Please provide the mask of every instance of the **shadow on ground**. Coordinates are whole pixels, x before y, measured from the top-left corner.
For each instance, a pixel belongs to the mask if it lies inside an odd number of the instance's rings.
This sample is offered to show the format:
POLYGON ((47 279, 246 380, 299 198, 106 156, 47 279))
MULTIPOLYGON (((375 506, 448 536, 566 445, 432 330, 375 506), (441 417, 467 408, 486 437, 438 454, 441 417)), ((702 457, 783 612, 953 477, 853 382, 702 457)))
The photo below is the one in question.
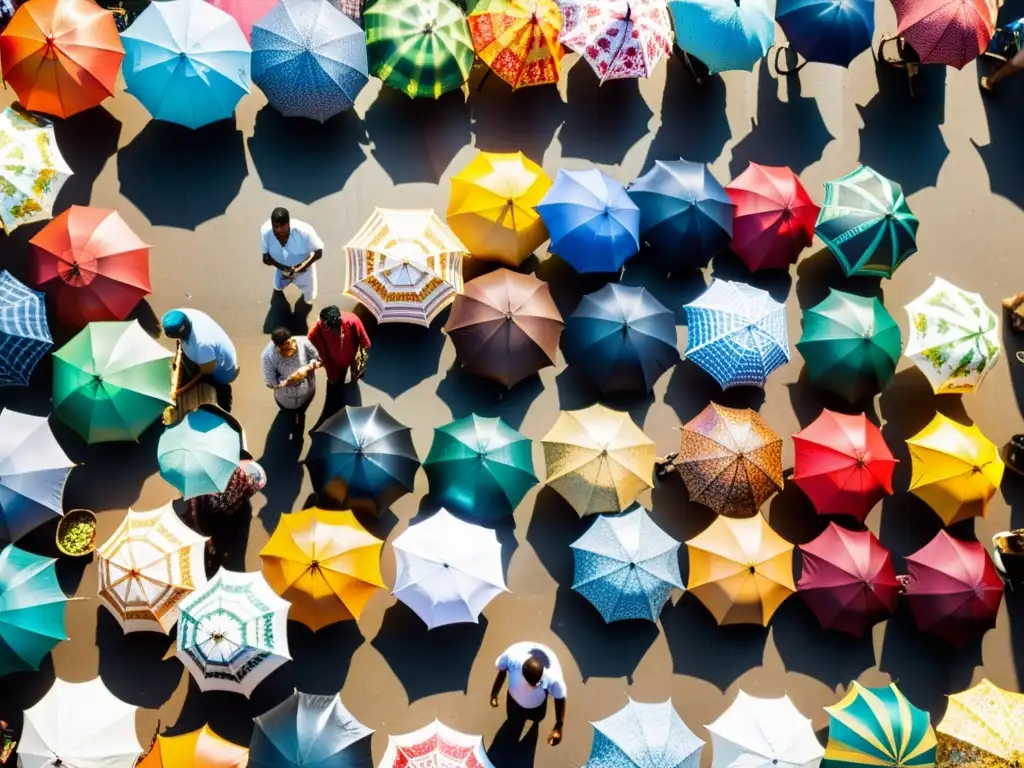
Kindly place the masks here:
POLYGON ((871 633, 859 638, 844 633, 825 631, 799 595, 795 594, 786 600, 773 617, 771 624, 773 640, 787 671, 797 672, 816 679, 833 689, 857 679, 866 670, 875 666, 875 655, 871 633))
POLYGON ((436 317, 430 328, 406 323, 387 323, 376 325, 367 325, 367 331, 374 342, 363 380, 366 384, 382 391, 392 397, 397 397, 437 373, 441 352, 447 336, 441 331, 447 319, 447 310, 436 317))
POLYGON ((53 120, 54 132, 60 152, 73 172, 61 190, 54 208, 54 214, 62 212, 72 205, 90 205, 93 184, 103 170, 108 160, 117 153, 123 124, 102 107, 96 107, 62 120, 53 120))
POLYGON ((622 161, 629 149, 648 135, 648 126, 653 114, 640 92, 638 80, 632 78, 608 81, 602 84, 585 61, 578 60, 567 75, 567 102, 573 106, 568 112, 559 134, 563 156, 586 158, 589 162, 610 165, 618 164, 622 161))

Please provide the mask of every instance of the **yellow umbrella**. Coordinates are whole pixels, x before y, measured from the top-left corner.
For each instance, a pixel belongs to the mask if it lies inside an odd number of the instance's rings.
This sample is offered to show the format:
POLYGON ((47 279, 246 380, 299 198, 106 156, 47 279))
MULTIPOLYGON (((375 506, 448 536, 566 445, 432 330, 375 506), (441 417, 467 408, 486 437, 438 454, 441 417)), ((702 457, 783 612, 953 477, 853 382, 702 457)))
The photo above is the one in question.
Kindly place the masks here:
POLYGON ((560 76, 560 66, 564 51, 558 39, 564 19, 556 0, 481 0, 467 18, 475 51, 480 58, 497 75, 514 88, 527 86, 557 83, 560 76))
POLYGON ((984 516, 988 502, 996 492, 1003 476, 1004 466, 995 445, 984 436, 976 426, 965 427, 941 414, 936 414, 932 421, 920 432, 907 440, 912 462, 912 474, 910 490, 929 505, 947 526, 973 516, 984 516))
POLYGON ((938 744, 937 766, 948 766, 954 763, 960 768, 992 768, 996 766, 1018 766, 1024 763, 1024 695, 1004 690, 984 678, 980 683, 966 691, 949 696, 946 713, 936 729, 938 744))
POLYGON ((358 618, 368 601, 383 584, 379 561, 383 542, 366 531, 351 511, 334 512, 313 508, 299 512, 283 515, 270 539, 260 552, 263 563, 263 575, 274 591, 292 604, 288 618, 301 622, 314 631, 334 622, 358 618))
POLYGON ((776 533, 761 515, 749 518, 733 518, 719 517, 703 532, 686 543, 689 554, 689 582, 687 587, 715 617, 719 624, 751 623, 766 626, 781 603, 795 591, 793 576, 793 546, 776 533))
POLYGON ((655 445, 633 422, 628 413, 611 410, 599 404, 582 410, 561 412, 555 425, 543 439, 548 485, 558 492, 580 514, 623 511, 632 503, 638 494, 651 487, 655 455, 655 445))
POLYGON ((139 763, 137 768, 245 768, 249 761, 249 750, 226 740, 214 733, 208 725, 204 725, 201 729, 177 736, 157 736, 156 741, 149 753, 139 763))
POLYGON ((547 229, 534 207, 540 202, 553 183, 538 165, 520 153, 498 153, 480 152, 458 173, 451 178, 451 194, 446 218, 451 229, 474 257, 495 260, 516 268, 548 238, 547 229))

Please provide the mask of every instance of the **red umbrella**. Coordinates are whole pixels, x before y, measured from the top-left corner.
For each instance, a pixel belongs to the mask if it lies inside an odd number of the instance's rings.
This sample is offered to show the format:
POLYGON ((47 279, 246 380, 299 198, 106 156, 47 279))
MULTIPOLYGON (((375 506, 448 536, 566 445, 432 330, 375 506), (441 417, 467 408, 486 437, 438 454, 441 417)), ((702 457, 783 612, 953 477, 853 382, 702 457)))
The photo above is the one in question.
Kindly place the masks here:
POLYGON ((892 0, 897 15, 898 32, 913 48, 923 63, 946 64, 960 69, 985 51, 994 34, 998 4, 989 0, 892 0))
POLYGON ((79 327, 93 321, 124 320, 139 302, 151 292, 148 256, 149 248, 128 226, 116 211, 74 205, 54 219, 30 240, 35 257, 32 263, 32 282, 53 298, 57 317, 67 325, 79 327))
POLYGON ((933 540, 921 549, 905 558, 908 570, 905 592, 918 629, 940 636, 956 647, 963 646, 972 638, 995 626, 996 619, 1003 593, 1003 584, 981 543, 956 540, 944 530, 938 532, 933 540))
POLYGON ((247 40, 251 43, 251 32, 253 24, 263 18, 277 2, 277 0, 207 0, 213 5, 226 12, 236 20, 247 40))
POLYGON ((761 269, 786 269, 796 261, 801 251, 812 243, 815 225, 819 209, 812 201, 796 175, 787 167, 764 166, 751 162, 747 169, 725 187, 732 203, 736 206, 731 247, 752 272, 761 269))
POLYGON ((796 588, 816 616, 824 629, 845 632, 861 638, 875 624, 889 617, 895 610, 900 588, 889 553, 870 531, 851 531, 830 522, 827 529, 813 541, 799 547, 802 554, 802 574, 796 588))

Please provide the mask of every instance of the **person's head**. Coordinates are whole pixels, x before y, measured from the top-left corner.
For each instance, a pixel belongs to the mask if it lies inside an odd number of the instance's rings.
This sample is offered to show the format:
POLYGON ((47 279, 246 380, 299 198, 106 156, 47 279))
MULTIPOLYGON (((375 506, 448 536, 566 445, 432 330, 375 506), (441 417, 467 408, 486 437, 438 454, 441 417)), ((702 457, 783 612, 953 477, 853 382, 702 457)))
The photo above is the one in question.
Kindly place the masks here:
POLYGON ((272 228, 274 233, 278 238, 285 239, 290 235, 290 215, 288 210, 283 207, 277 207, 272 211, 270 219, 272 228))
POLYGON ((338 331, 341 327, 341 313, 339 308, 333 304, 322 309, 319 314, 319 318, 327 328, 333 331, 338 331))
POLYGON ((537 655, 530 655, 523 664, 522 669, 523 678, 530 686, 535 688, 541 683, 543 676, 545 667, 543 662, 537 655))
POLYGON ((289 357, 295 353, 297 349, 297 345, 291 333, 287 328, 279 327, 272 332, 271 337, 271 341, 282 356, 289 357))
POLYGON ((176 309, 166 312, 163 316, 161 322, 162 327, 165 334, 168 338, 179 340, 187 339, 191 332, 191 323, 187 316, 181 310, 176 309))

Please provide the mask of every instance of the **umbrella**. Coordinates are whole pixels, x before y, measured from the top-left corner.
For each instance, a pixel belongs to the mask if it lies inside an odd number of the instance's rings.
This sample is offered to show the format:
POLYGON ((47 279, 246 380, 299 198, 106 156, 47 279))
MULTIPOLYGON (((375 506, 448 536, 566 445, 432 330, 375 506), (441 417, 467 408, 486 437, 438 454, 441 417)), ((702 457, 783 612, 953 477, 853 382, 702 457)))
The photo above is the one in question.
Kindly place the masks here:
POLYGON ((1004 466, 996 446, 984 436, 976 425, 966 427, 938 412, 930 423, 917 434, 907 439, 912 465, 909 490, 928 504, 947 526, 974 516, 984 516, 989 502, 999 487, 1004 471, 1004 466))
POLYGON ((534 207, 540 202, 553 183, 539 165, 524 156, 522 152, 510 153, 479 152, 465 167, 451 178, 451 192, 447 212, 447 221, 452 230, 475 258, 494 260, 516 268, 546 241, 549 235, 534 207))
POLYGON ((8 234, 19 226, 50 218, 58 194, 72 172, 59 152, 52 124, 37 117, 8 106, 0 115, 0 229, 8 234))
POLYGON ((468 78, 474 59, 474 49, 467 21, 461 9, 452 0, 376 0, 363 14, 370 71, 387 85, 414 97, 438 98, 444 93, 461 88, 468 78))
POLYGON ((253 25, 263 18, 277 4, 277 0, 206 0, 211 4, 227 13, 234 18, 247 41, 251 43, 251 33, 253 25))
POLYGON ((474 6, 467 19, 474 49, 477 55, 491 70, 514 89, 526 86, 558 83, 564 51, 559 39, 563 21, 559 5, 553 0, 484 0, 474 6))
POLYGON ((802 571, 797 590, 817 617, 823 629, 846 632, 857 637, 866 635, 873 625, 888 618, 895 611, 900 588, 890 554, 869 530, 851 531, 830 522, 825 531, 809 543, 800 546, 802 571))
POLYGON ((417 614, 430 629, 453 623, 478 623, 480 613, 495 596, 507 591, 502 570, 501 546, 493 530, 461 521, 442 509, 430 517, 407 528, 393 543, 396 562, 396 574, 393 594, 417 614))
POLYGON ((843 766, 876 766, 880 768, 926 768, 935 764, 936 740, 927 711, 918 708, 909 702, 893 682, 888 687, 868 688, 853 680, 845 697, 837 704, 824 708, 829 716, 829 733, 824 755, 828 766, 836 768, 843 766))
POLYGON ((656 621, 673 588, 683 589, 678 560, 679 543, 656 525, 642 506, 635 504, 627 512, 617 515, 596 517, 587 531, 571 545, 575 564, 573 589, 594 605, 606 622, 634 619, 656 621))
POLYGON ((435 429, 433 442, 424 464, 430 487, 430 494, 442 504, 472 518, 488 522, 511 516, 530 488, 538 482, 533 465, 531 441, 498 418, 488 418, 472 415, 435 429))
POLYGON ((43 659, 54 647, 67 638, 65 616, 67 599, 58 582, 54 559, 41 557, 10 544, 0 550, 0 677, 16 672, 38 670, 43 659))
POLYGON ((479 376, 493 380, 507 387, 511 387, 546 367, 554 365, 559 341, 564 324, 546 283, 531 275, 524 275, 503 268, 474 279, 465 284, 463 293, 455 298, 445 329, 455 345, 457 357, 463 368, 479 376))
POLYGON ((183 420, 174 426, 167 428, 160 437, 157 448, 160 475, 188 499, 203 495, 223 492, 239 463, 241 443, 240 436, 233 425, 222 417, 210 411, 200 409, 187 414, 183 420))
MULTIPOLYGON (((464 245, 432 209, 377 209, 345 247, 348 263, 345 291, 363 304, 380 322, 406 322, 427 326, 463 290, 462 261, 468 254, 464 245)), ((377 0, 371 11, 392 0, 377 0)))
POLYGON ((52 345, 43 294, 28 288, 4 269, 0 274, 0 386, 20 385, 27 386, 36 366, 52 345))
POLYGON ((605 3, 594 0, 563 0, 561 6, 564 23, 561 36, 562 44, 580 55, 591 67, 602 83, 614 79, 649 77, 660 60, 672 53, 673 33, 668 9, 664 0, 611 0, 605 3))
POLYGON ((633 421, 628 413, 612 410, 601 405, 593 405, 581 410, 561 412, 555 424, 543 439, 548 485, 560 494, 578 514, 625 511, 640 493, 651 488, 656 446, 633 421))
POLYGON ((864 165, 839 179, 825 183, 825 198, 816 223, 815 231, 836 258, 847 277, 858 275, 890 278, 900 264, 917 251, 916 239, 919 221, 910 209, 900 185, 864 165))
POLYGON ((619 272, 625 261, 639 251, 639 210, 619 183, 597 169, 577 171, 559 170, 554 183, 536 208, 551 236, 550 251, 559 255, 578 272, 619 272))
POLYGON ((342 703, 339 695, 312 695, 296 691, 287 699, 255 719, 255 726, 250 744, 250 768, 326 768, 330 766, 343 766, 347 768, 372 768, 370 749, 370 737, 374 731, 357 720, 342 703))
POLYGON ((733 702, 715 721, 707 726, 713 746, 712 768, 818 768, 823 755, 823 750, 815 735, 811 720, 803 716, 788 696, 773 698, 753 697, 739 689, 733 702))
POLYGON ((985 51, 994 34, 998 7, 998 3, 987 0, 893 0, 893 6, 896 12, 898 28, 897 32, 918 54, 922 63, 949 65, 961 69, 985 51))
POLYGON ((63 492, 68 475, 75 464, 65 454, 53 435, 47 419, 4 409, 0 413, 0 540, 15 541, 46 520, 62 516, 63 492))
POLYGON ((678 362, 679 354, 676 345, 675 315, 644 288, 623 286, 613 283, 583 297, 566 324, 565 344, 566 358, 570 365, 580 370, 604 394, 620 392, 650 392, 663 373, 678 362))
POLYGON ((224 739, 215 733, 209 725, 204 725, 201 729, 175 736, 158 735, 151 750, 140 762, 137 768, 246 768, 249 764, 249 750, 224 739))
POLYGON ((762 504, 783 487, 782 459, 782 440, 757 413, 750 409, 735 409, 711 403, 681 429, 681 445, 674 462, 687 488, 691 500, 706 505, 721 515, 741 517, 756 515, 762 504))
POLYGON ((231 117, 239 100, 250 91, 250 71, 251 49, 237 22, 226 12, 203 0, 169 0, 149 4, 122 35, 126 53, 123 68, 127 91, 137 98, 155 119, 177 123, 193 129, 231 117))
POLYGON ((361 525, 351 511, 335 512, 313 508, 282 515, 270 539, 260 552, 263 574, 271 588, 291 605, 289 618, 305 625, 315 632, 334 622, 359 618, 368 601, 384 586, 380 570, 380 556, 383 542, 372 535, 361 525))
POLYGON ((793 562, 793 545, 781 538, 760 515, 748 518, 719 517, 702 533, 686 542, 689 558, 689 578, 687 589, 712 613, 719 625, 745 623, 767 626, 772 616, 784 600, 795 591, 792 572, 793 562))
POLYGON ((190 594, 206 585, 205 548, 207 538, 194 532, 180 520, 170 503, 154 510, 140 511, 129 509, 125 518, 107 541, 98 548, 100 604, 107 608, 125 632, 148 631, 168 633, 177 621, 179 604, 190 594))
POLYGON ((746 169, 726 186, 729 197, 735 206, 735 215, 731 248, 752 272, 761 269, 786 269, 797 260, 801 251, 813 242, 815 221, 819 211, 794 172, 788 167, 765 166, 751 162, 746 169))
POLYGON ((167 405, 173 403, 171 395, 171 353, 148 335, 136 319, 129 322, 91 322, 66 344, 54 353, 53 392, 54 415, 73 429, 89 443, 135 440, 159 418, 167 405))
POLYGON ((804 358, 810 380, 816 385, 839 395, 852 404, 868 399, 885 387, 892 379, 900 356, 902 342, 899 326, 877 298, 869 298, 830 289, 828 297, 803 313, 803 332, 796 346, 804 358))
POLYGON ((928 544, 905 558, 909 577, 905 594, 918 630, 936 635, 958 648, 995 625, 1003 593, 1003 584, 983 546, 975 541, 968 542, 956 539, 941 529, 928 544))
POLYGON ((848 67, 854 58, 873 45, 875 0, 778 0, 775 17, 785 34, 787 42, 793 50, 807 61, 848 67))
POLYGON ((220 568, 202 591, 193 592, 180 603, 176 655, 190 672, 202 691, 218 690, 240 693, 248 698, 256 687, 275 670, 290 660, 287 635, 287 616, 289 604, 276 595, 260 573, 241 573, 220 568))
POLYGON ((1000 356, 1000 333, 998 316, 987 307, 979 294, 964 291, 941 278, 936 278, 927 291, 906 306, 910 321, 910 336, 905 353, 922 371, 937 394, 969 392, 978 388, 1000 356))
POLYGON ((436 765, 446 768, 494 768, 483 748, 480 736, 460 733, 436 721, 412 733, 389 737, 387 749, 377 768, 408 768, 412 766, 422 765, 426 768, 436 765))
POLYGON ((114 93, 118 72, 124 53, 113 15, 90 0, 31 0, 20 7, 0 36, 0 56, 3 80, 12 87, 24 109, 65 118, 95 106, 114 93))
POLYGON ((644 239, 653 245, 663 266, 670 271, 676 268, 699 268, 705 266, 714 255, 728 246, 733 232, 734 206, 725 190, 705 165, 680 159, 673 161, 656 161, 654 167, 629 185, 627 193, 640 210, 640 232, 644 239))
POLYGON ((673 18, 677 44, 685 52, 696 57, 714 73, 736 70, 750 71, 775 42, 774 16, 764 0, 670 0, 668 4, 673 18))
MULTIPOLYGON (((130 228, 117 211, 73 205, 49 223, 30 240, 34 257, 31 263, 32 282, 50 296, 55 306, 57 318, 66 325, 79 328, 90 322, 124 320, 144 297, 152 292, 149 270, 149 248, 130 228)), ((164 3, 151 8, 162 8, 169 3, 164 3)))
POLYGON ((764 387, 768 374, 789 361, 788 337, 784 305, 774 300, 768 292, 740 283, 714 279, 710 287, 695 300, 684 306, 687 318, 688 337, 685 355, 715 379, 723 389, 743 385, 764 387))
POLYGON ((1024 757, 1024 694, 1001 689, 984 677, 981 682, 965 691, 949 696, 945 715, 936 728, 937 744, 937 764, 944 766, 956 764, 971 768, 983 768, 987 766, 1020 765, 1024 757))
POLYGON ((398 422, 381 405, 369 406, 349 406, 330 417, 312 433, 311 445, 306 461, 314 486, 319 494, 342 506, 369 504, 375 513, 387 508, 403 495, 412 492, 419 459, 411 438, 411 430, 398 422))
POLYGON ((286 117, 303 117, 323 122, 353 107, 356 98, 368 81, 368 65, 364 33, 356 24, 327 0, 282 0, 252 25, 252 80, 266 96, 272 106, 286 117))
POLYGON ((621 709, 604 719, 591 723, 594 731, 590 756, 584 768, 698 768, 704 742, 693 734, 676 712, 670 699, 660 703, 641 703, 629 698, 627 704, 621 709))
POLYGON ((877 426, 870 422, 864 414, 846 415, 825 409, 814 422, 793 436, 795 451, 793 480, 809 498, 819 514, 847 514, 863 522, 876 503, 892 493, 892 477, 896 462, 877 426))

